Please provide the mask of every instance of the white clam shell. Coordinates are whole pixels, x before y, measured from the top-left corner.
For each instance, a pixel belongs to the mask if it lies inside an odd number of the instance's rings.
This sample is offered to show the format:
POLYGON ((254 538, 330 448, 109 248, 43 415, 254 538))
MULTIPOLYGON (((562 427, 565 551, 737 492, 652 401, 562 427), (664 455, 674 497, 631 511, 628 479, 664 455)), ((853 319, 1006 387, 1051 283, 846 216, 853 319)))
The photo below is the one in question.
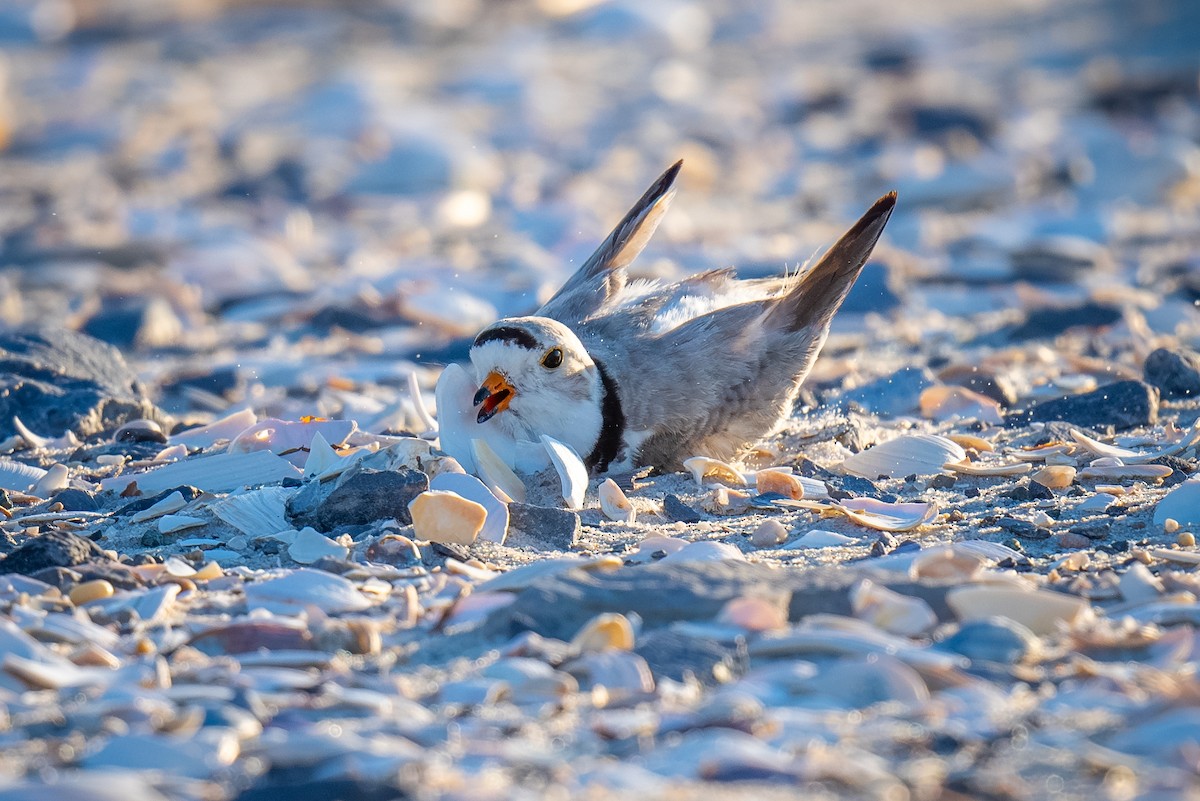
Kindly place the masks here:
POLYGON ((582 460, 570 446, 543 434, 541 440, 559 475, 562 488, 562 496, 568 508, 577 510, 583 508, 588 482, 588 471, 582 460))
POLYGON ((475 466, 475 473, 480 477, 490 490, 503 500, 508 499, 523 503, 526 496, 526 489, 523 482, 506 462, 494 451, 486 440, 476 439, 471 441, 473 456, 472 462, 475 466))
POLYGON ((448 490, 457 494, 484 507, 487 513, 485 522, 478 535, 480 539, 503 544, 507 535, 509 523, 509 511, 506 503, 501 500, 478 479, 472 476, 461 473, 442 473, 430 479, 430 490, 448 490))
POLYGON ((813 529, 783 547, 788 550, 825 548, 830 547, 836 547, 858 543, 856 539, 834 532, 818 529, 813 529))
POLYGON ((849 519, 861 525, 878 530, 893 532, 901 532, 913 530, 930 521, 938 514, 937 504, 923 502, 905 503, 890 503, 870 498, 857 498, 841 501, 840 507, 849 519))
POLYGON ((1200 478, 1193 478, 1179 484, 1160 500, 1155 509, 1153 520, 1156 525, 1162 526, 1167 519, 1174 519, 1180 526, 1191 526, 1200 525, 1200 478))
POLYGON ((468 545, 473 543, 484 526, 487 516, 487 509, 482 505, 448 490, 429 490, 416 496, 409 505, 416 536, 421 539, 436 542, 468 545))
POLYGON ((901 477, 912 474, 927 475, 941 473, 945 464, 963 462, 966 458, 966 452, 961 446, 947 438, 935 435, 905 435, 867 449, 844 460, 841 465, 844 471, 874 480, 880 476, 901 477))
POLYGON ((46 470, 9 459, 0 459, 0 489, 27 492, 46 474, 46 470))
POLYGON ((609 478, 600 485, 598 491, 600 506, 603 514, 611 520, 632 523, 636 520, 636 511, 632 504, 616 482, 609 478))
POLYGON ((1006 617, 1024 625, 1036 634, 1045 635, 1054 633, 1061 624, 1069 625, 1084 618, 1090 611, 1090 604, 1082 598, 1045 590, 1031 590, 1013 586, 985 585, 955 588, 947 593, 946 602, 961 621, 982 620, 997 615, 1006 617))
POLYGON ((278 483, 287 478, 300 478, 300 470, 287 461, 268 451, 259 451, 250 453, 234 454, 223 453, 211 456, 197 457, 165 465, 143 473, 127 473, 117 477, 103 480, 100 485, 106 490, 124 491, 132 482, 144 493, 155 493, 181 485, 191 485, 208 492, 228 492, 239 487, 278 483))
POLYGON ((232 440, 239 434, 257 423, 257 417, 252 409, 246 408, 230 414, 207 425, 184 431, 167 438, 170 445, 183 444, 190 448, 207 448, 222 440, 232 440))
POLYGON ((245 586, 247 606, 252 609, 260 608, 276 614, 295 614, 312 605, 329 614, 361 611, 371 606, 371 602, 348 579, 328 572, 306 568, 301 568, 265 581, 250 583, 245 586))
POLYGON ((850 600, 855 616, 889 633, 912 637, 922 634, 937 624, 938 619, 931 607, 922 599, 904 595, 864 579, 851 589, 850 600))
POLYGON ((309 527, 305 527, 297 533, 288 547, 288 554, 295 561, 302 564, 311 564, 323 558, 345 559, 349 553, 349 548, 329 538, 309 527))
POLYGON ((733 487, 743 487, 747 485, 746 477, 740 470, 722 461, 702 456, 696 456, 683 461, 683 466, 691 472, 698 486, 703 486, 706 478, 733 487))
POLYGON ((255 537, 287 530, 291 527, 286 516, 286 503, 295 490, 281 487, 267 487, 230 496, 210 506, 211 511, 220 519, 248 536, 255 537))

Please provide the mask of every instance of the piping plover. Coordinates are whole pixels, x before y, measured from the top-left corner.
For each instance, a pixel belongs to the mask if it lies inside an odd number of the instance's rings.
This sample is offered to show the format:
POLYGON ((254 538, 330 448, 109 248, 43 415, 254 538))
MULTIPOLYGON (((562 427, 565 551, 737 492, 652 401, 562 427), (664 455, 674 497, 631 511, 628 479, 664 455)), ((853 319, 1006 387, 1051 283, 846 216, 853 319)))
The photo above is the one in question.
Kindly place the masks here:
POLYGON ((482 329, 469 351, 479 388, 473 399, 479 424, 491 420, 513 439, 535 441, 544 433, 575 448, 593 473, 628 471, 639 465, 678 471, 682 460, 697 454, 727 460, 780 425, 790 414, 796 395, 826 339, 831 321, 883 231, 897 198, 894 192, 879 199, 815 264, 798 276, 738 281, 732 269, 709 270, 676 283, 628 280, 626 268, 645 246, 671 201, 681 161, 666 171, 631 209, 593 255, 534 316, 503 319, 482 329))

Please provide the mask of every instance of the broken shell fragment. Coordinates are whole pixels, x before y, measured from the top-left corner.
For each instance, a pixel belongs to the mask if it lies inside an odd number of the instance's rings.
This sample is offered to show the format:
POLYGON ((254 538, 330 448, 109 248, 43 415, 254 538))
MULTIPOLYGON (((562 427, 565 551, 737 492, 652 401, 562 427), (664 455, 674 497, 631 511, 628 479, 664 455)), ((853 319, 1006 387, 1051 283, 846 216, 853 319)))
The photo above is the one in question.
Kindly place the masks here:
POLYGON ((611 520, 632 523, 636 520, 636 511, 627 497, 617 484, 610 477, 600 485, 598 492, 601 509, 605 516, 611 520))
POLYGON ((1109 480, 1136 479, 1158 480, 1171 475, 1174 469, 1166 465, 1146 464, 1123 464, 1121 460, 1113 457, 1105 457, 1093 461, 1090 465, 1079 472, 1078 477, 1086 479, 1109 480))
POLYGON ((1024 474, 1032 469, 1031 465, 1027 462, 1020 462, 1001 464, 992 464, 982 465, 964 460, 960 462, 948 463, 944 465, 946 469, 966 475, 986 477, 987 476, 1008 476, 1024 474))
POLYGON ((102 578, 77 584, 69 593, 69 598, 74 605, 81 606, 92 601, 100 600, 112 597, 114 593, 114 586, 108 581, 102 578))
POLYGON ((684 467, 691 472, 698 486, 703 487, 706 479, 734 487, 743 487, 747 485, 746 477, 736 468, 722 461, 701 456, 697 456, 688 459, 683 462, 684 467))
POLYGON ((507 536, 510 516, 507 504, 502 501, 479 480, 473 476, 460 473, 443 473, 430 480, 430 490, 448 490, 483 506, 487 511, 487 519, 479 534, 480 539, 503 544, 507 536))
POLYGON ((311 564, 324 558, 345 559, 348 555, 349 551, 348 547, 337 542, 309 527, 305 527, 295 535, 288 547, 288 554, 296 562, 302 564, 311 564))
POLYGON ((948 434, 947 438, 966 449, 970 449, 980 453, 993 451, 994 449, 991 443, 980 437, 968 434, 948 434))
POLYGON ((903 595, 864 579, 852 588, 849 594, 854 615, 889 633, 912 637, 926 632, 938 622, 937 616, 927 602, 919 598, 903 595))
POLYGON ((525 485, 508 464, 504 462, 484 439, 472 439, 471 444, 473 460, 477 473, 490 490, 502 500, 513 500, 523 503, 527 495, 525 485))
POLYGON ((701 499, 699 505, 705 511, 713 514, 724 515, 740 514, 750 507, 750 494, 720 485, 715 487, 701 499))
POLYGON ((570 446, 543 434, 541 440, 559 476, 562 489, 562 496, 569 509, 582 509, 588 484, 588 471, 582 460, 570 446))
POLYGON ((800 479, 789 472, 785 472, 781 470, 759 470, 755 477, 756 488, 759 493, 777 493, 793 500, 802 500, 805 496, 805 488, 800 479))
POLYGON ((1031 476, 1031 480, 1050 489, 1063 489, 1070 486, 1074 482, 1077 470, 1073 467, 1065 465, 1050 465, 1039 470, 1031 476))
POLYGON ((429 490, 419 494, 409 505, 415 531, 417 537, 428 541, 466 545, 472 544, 482 529, 487 517, 487 510, 481 505, 448 490, 429 490))
POLYGON ((995 424, 1001 423, 1003 419, 999 403, 993 399, 962 386, 936 385, 923 390, 918 401, 922 416, 928 419, 939 421, 958 419, 969 419, 995 424))
POLYGON ((955 588, 947 593, 946 603, 961 621, 983 620, 997 615, 1009 618, 1027 627, 1036 634, 1045 635, 1054 633, 1060 624, 1069 625, 1082 619, 1090 608, 1088 602, 1081 598, 1047 590, 1029 590, 1008 586, 985 585, 955 588))
POLYGON ((870 479, 886 476, 891 478, 907 476, 911 474, 926 475, 941 473, 946 463, 959 463, 966 460, 966 452, 960 445, 945 437, 934 435, 905 435, 864 450, 845 459, 840 466, 844 471, 870 479))
POLYGON ((130 519, 131 523, 140 523, 178 511, 184 508, 187 504, 181 493, 176 491, 149 507, 132 515, 130 519))
POLYGON ((570 643, 577 652, 593 652, 613 649, 626 651, 633 650, 636 638, 634 628, 630 620, 622 614, 614 613, 607 613, 598 615, 585 623, 570 643))
POLYGON ((893 532, 909 531, 917 528, 933 519, 939 513, 936 504, 920 502, 910 503, 889 503, 871 498, 857 498, 842 501, 839 506, 850 520, 864 526, 878 530, 893 532))

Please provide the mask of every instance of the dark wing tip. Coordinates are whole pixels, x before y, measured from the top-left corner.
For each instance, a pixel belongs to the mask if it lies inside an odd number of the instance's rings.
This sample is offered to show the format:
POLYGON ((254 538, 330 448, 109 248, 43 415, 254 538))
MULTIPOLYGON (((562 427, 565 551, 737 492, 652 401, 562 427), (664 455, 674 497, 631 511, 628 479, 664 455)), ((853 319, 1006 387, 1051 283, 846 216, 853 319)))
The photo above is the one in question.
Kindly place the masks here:
POLYGON ((643 202, 650 199, 659 197, 670 190, 682 167, 683 163, 683 159, 679 159, 666 170, 653 184, 643 197, 643 202))
POLYGON ((876 226, 881 230, 886 223, 895 206, 897 199, 897 192, 893 190, 878 199, 872 206, 843 237, 843 239, 856 238, 871 227, 876 226))

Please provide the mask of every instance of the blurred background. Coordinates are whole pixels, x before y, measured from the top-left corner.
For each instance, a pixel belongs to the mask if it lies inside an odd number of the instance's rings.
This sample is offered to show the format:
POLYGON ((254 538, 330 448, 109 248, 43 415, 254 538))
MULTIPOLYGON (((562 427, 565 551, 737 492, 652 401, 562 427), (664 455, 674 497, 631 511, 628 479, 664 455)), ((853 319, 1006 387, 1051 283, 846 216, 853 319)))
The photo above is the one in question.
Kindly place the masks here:
POLYGON ((1193 0, 777 0, 453 0, 294 2, 219 0, 5 0, 0 5, 0 326, 59 323, 117 344, 173 412, 212 411, 243 402, 279 414, 388 415, 408 373, 465 356, 464 339, 499 315, 529 313, 574 270, 651 181, 676 158, 686 160, 675 205, 634 272, 666 278, 731 264, 747 277, 793 270, 837 237, 880 193, 897 188, 901 200, 886 237, 839 320, 839 331, 879 353, 992 346, 1054 337, 1074 324, 1112 323, 1111 359, 1120 362, 1128 340, 1171 336, 1197 344, 1200 265, 1200 4, 1193 0))

